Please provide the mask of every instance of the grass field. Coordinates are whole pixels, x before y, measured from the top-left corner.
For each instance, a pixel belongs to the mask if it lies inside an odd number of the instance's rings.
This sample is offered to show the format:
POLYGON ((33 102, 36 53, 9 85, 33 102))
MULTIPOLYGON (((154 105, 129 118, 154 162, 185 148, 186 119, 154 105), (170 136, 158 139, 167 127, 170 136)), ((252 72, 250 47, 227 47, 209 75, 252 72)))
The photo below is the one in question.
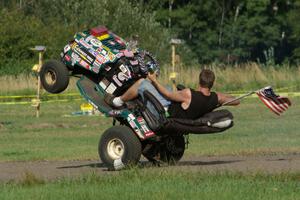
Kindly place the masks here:
MULTIPOLYGON (((236 172, 203 172, 174 171, 171 167, 161 168, 151 167, 142 169, 136 168, 119 172, 99 175, 94 173, 85 175, 79 178, 70 179, 65 178, 51 181, 40 180, 30 174, 19 182, 0 183, 0 199, 8 200, 17 199, 36 199, 40 200, 63 199, 161 199, 207 199, 238 200, 242 199, 249 200, 269 199, 280 200, 300 200, 300 173, 291 174, 291 173, 272 175, 255 173, 251 174, 243 174, 236 172)), ((0 162, 13 161, 62 160, 84 160, 89 159, 98 160, 97 146, 101 133, 112 125, 112 119, 99 115, 95 116, 73 116, 72 112, 79 111, 82 100, 54 103, 42 103, 40 119, 35 118, 34 108, 29 105, 0 105, 0 162)), ((256 98, 245 98, 239 107, 228 107, 234 116, 235 126, 222 134, 202 135, 190 135, 189 139, 190 143, 184 157, 199 155, 205 156, 216 155, 266 155, 300 153, 300 126, 298 122, 300 114, 300 97, 291 98, 293 106, 280 118, 272 113, 256 98)), ((0 92, 6 94, 31 94, 32 89, 27 90, 27 86, 22 89, 22 82, 20 88, 14 91, 0 92)))
POLYGON ((177 173, 170 171, 163 171, 159 169, 155 169, 139 170, 134 169, 121 172, 117 175, 106 175, 98 176, 94 174, 84 176, 78 179, 66 179, 50 182, 45 182, 32 179, 27 179, 22 182, 18 183, 0 184, 0 199, 11 200, 22 198, 34 200, 79 199, 85 200, 92 199, 155 199, 159 200, 164 199, 200 199, 213 200, 217 199, 228 200, 284 200, 297 200, 300 196, 300 174, 284 174, 276 175, 250 174, 246 175, 226 173, 195 173, 187 172, 177 173))
MULTIPOLYGON (((34 108, 29 105, 0 105, 0 161, 35 160, 59 160, 98 159, 97 149, 98 141, 102 132, 112 125, 112 119, 101 116, 72 116, 71 113, 80 109, 81 100, 72 102, 50 103, 41 104, 41 116, 39 119, 35 118, 34 108)), ((248 98, 243 101, 239 107, 228 107, 234 115, 235 119, 235 126, 229 130, 222 134, 202 135, 190 135, 190 144, 184 156, 199 155, 237 155, 260 154, 282 154, 300 152, 300 134, 298 121, 300 114, 300 98, 292 98, 292 106, 282 117, 277 117, 270 111, 256 98, 248 98)))

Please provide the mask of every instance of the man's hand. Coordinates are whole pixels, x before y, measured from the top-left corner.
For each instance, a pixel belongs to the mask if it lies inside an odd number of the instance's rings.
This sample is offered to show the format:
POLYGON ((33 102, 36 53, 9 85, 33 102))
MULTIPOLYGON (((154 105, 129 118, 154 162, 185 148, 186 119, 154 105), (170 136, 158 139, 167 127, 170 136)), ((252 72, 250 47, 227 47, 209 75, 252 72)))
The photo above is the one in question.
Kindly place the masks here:
POLYGON ((148 78, 160 93, 169 100, 177 102, 180 102, 184 104, 189 105, 191 97, 191 94, 190 89, 185 89, 181 91, 178 91, 174 92, 170 91, 160 84, 158 80, 156 79, 157 77, 156 73, 148 73, 148 78))
POLYGON ((150 81, 155 82, 157 77, 156 73, 148 73, 148 77, 150 81))

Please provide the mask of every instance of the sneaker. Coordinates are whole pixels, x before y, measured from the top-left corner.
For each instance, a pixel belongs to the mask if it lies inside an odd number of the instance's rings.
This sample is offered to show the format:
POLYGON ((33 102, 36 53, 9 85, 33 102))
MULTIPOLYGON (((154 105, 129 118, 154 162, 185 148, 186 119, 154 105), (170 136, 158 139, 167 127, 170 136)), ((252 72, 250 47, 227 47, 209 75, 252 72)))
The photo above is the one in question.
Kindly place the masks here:
POLYGON ((113 94, 107 93, 106 93, 104 97, 105 104, 106 102, 110 107, 120 109, 125 107, 123 106, 116 106, 113 102, 113 101, 115 97, 113 94))

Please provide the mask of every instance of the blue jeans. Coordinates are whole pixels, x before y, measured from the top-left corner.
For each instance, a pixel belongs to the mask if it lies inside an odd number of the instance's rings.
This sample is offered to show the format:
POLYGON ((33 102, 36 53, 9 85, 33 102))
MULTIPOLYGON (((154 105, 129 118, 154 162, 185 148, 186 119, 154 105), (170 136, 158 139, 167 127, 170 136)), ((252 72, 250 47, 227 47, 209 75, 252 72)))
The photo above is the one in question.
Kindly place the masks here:
MULTIPOLYGON (((157 100, 161 103, 163 107, 167 108, 171 103, 170 101, 164 98, 152 84, 149 80, 146 79, 142 81, 138 89, 138 94, 142 96, 142 98, 144 98, 143 93, 146 89, 147 90, 156 97, 157 100)), ((158 116, 158 114, 153 106, 153 105, 148 102, 146 106, 152 113, 158 116)))

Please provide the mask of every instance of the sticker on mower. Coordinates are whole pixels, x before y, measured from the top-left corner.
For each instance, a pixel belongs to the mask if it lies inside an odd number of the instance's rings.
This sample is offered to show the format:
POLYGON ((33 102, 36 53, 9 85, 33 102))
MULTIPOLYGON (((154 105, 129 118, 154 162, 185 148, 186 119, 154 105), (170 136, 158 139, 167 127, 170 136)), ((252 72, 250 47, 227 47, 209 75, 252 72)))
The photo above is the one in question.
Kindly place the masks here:
POLYGON ((138 127, 135 121, 136 118, 131 114, 129 114, 127 118, 127 120, 129 124, 133 129, 138 136, 142 139, 145 139, 144 135, 142 133, 138 127))
POLYGON ((140 125, 142 130, 143 130, 144 134, 147 138, 152 136, 155 135, 154 132, 149 129, 147 125, 145 120, 141 117, 138 117, 137 120, 138 121, 140 125))
POLYGON ((102 45, 101 41, 100 41, 97 39, 94 38, 90 40, 90 42, 93 46, 97 47, 101 47, 102 45))

